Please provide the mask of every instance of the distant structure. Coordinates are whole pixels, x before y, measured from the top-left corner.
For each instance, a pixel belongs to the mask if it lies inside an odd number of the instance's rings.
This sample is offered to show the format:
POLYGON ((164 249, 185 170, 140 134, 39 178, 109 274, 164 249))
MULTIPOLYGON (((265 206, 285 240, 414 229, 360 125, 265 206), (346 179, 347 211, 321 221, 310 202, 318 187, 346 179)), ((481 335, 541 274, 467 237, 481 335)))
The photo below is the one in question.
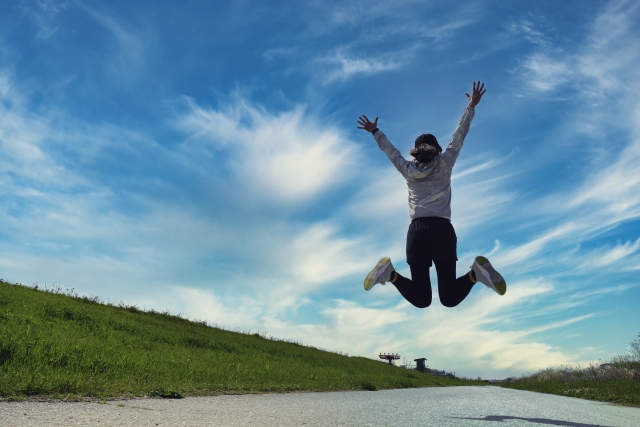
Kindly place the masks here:
POLYGON ((424 373, 424 372, 428 371, 430 372, 431 370, 427 368, 426 367, 425 363, 427 359, 425 358, 424 358, 413 359, 416 363, 416 370, 417 370, 424 373))
POLYGON ((426 365, 427 358, 419 358, 414 360, 416 364, 415 368, 411 365, 406 364, 402 365, 403 368, 412 370, 416 370, 420 372, 438 376, 451 376, 455 377, 455 373, 450 372, 446 372, 443 370, 431 369, 428 367, 426 365))
POLYGON ((395 360, 399 360, 401 355, 395 354, 380 353, 379 356, 380 360, 381 359, 387 360, 389 364, 393 364, 394 359, 395 360))

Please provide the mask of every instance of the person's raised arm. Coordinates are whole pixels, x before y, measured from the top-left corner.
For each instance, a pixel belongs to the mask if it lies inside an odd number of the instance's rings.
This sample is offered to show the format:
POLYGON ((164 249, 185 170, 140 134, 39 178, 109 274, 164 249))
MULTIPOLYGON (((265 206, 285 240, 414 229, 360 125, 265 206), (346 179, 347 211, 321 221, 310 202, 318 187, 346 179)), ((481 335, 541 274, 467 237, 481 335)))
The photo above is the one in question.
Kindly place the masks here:
POLYGON ((463 144, 465 138, 469 130, 471 122, 475 114, 475 107, 480 101, 486 90, 484 87, 484 83, 474 81, 473 86, 472 95, 465 94, 469 102, 463 113, 457 128, 453 134, 449 144, 443 155, 451 164, 455 163, 463 144))
POLYGON ((378 116, 373 123, 368 119, 366 115, 361 115, 357 121, 360 126, 356 127, 371 133, 378 144, 379 148, 383 151, 401 174, 406 178, 409 176, 409 167, 412 162, 407 161, 389 140, 383 132, 378 129, 377 125, 378 121, 378 116))

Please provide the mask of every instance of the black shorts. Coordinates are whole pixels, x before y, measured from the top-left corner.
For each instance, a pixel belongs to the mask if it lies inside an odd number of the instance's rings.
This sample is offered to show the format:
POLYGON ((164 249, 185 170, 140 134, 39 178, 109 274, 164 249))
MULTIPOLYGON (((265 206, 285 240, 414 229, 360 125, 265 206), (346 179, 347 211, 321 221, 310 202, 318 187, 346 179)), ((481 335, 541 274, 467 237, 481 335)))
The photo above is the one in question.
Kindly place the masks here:
POLYGON ((457 237, 454 229, 449 219, 438 217, 422 217, 412 220, 407 235, 406 250, 407 264, 425 264, 430 267, 433 261, 444 260, 457 260, 457 237))

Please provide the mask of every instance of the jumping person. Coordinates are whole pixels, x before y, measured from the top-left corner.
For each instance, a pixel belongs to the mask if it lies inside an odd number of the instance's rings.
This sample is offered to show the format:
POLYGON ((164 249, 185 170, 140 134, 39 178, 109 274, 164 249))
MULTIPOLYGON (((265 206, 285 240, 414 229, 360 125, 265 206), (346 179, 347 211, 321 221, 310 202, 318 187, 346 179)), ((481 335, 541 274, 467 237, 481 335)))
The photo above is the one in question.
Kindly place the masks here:
POLYGON ((472 95, 466 94, 469 102, 445 152, 433 134, 421 134, 415 141, 415 148, 408 153, 415 158, 411 161, 406 160, 377 126, 378 118, 372 123, 365 115, 359 117, 358 128, 371 132, 378 145, 405 179, 408 187, 411 222, 407 235, 406 254, 411 273, 412 279, 406 278, 396 272, 389 258, 382 258, 364 280, 364 288, 368 291, 376 284, 392 283, 407 301, 419 308, 426 308, 433 302, 429 271, 433 261, 437 271, 439 297, 443 306, 454 307, 464 300, 478 281, 493 289, 501 296, 506 293, 506 284, 503 278, 483 255, 476 257, 469 273, 456 279, 457 238, 451 222, 451 179, 452 169, 461 149, 475 112, 475 108, 486 91, 482 82, 473 83, 472 95))

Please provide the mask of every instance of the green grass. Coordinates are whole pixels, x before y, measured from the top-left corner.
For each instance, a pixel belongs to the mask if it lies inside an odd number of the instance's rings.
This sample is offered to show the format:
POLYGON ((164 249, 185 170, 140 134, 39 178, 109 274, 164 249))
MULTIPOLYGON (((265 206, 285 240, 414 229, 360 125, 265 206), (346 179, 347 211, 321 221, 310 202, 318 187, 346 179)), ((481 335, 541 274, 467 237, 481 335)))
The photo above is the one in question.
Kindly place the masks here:
POLYGON ((407 370, 363 357, 351 357, 260 335, 234 332, 209 326, 205 322, 190 321, 178 316, 150 311, 144 311, 132 306, 103 304, 96 298, 81 297, 71 293, 47 292, 0 281, 0 398, 19 399, 30 396, 72 399, 141 396, 179 397, 193 395, 307 391, 356 390, 483 384, 477 381, 465 381, 449 377, 439 377, 407 370))
POLYGON ((608 402, 631 406, 640 406, 640 363, 629 358, 619 357, 611 361, 611 366, 602 369, 597 365, 592 365, 586 368, 565 366, 544 369, 533 375, 515 379, 501 384, 502 387, 546 393, 608 402))

